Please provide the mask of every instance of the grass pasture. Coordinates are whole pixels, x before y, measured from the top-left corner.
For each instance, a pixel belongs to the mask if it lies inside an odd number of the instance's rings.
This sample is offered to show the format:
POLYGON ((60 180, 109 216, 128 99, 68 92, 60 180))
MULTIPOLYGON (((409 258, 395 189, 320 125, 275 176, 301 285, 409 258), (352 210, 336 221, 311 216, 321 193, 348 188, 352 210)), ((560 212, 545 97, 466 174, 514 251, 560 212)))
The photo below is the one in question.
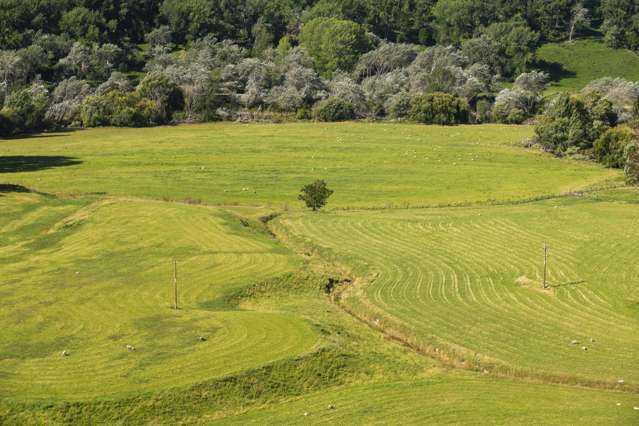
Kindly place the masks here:
POLYGON ((639 339, 639 289, 636 285, 639 191, 623 187, 622 173, 589 163, 556 158, 520 147, 519 141, 531 135, 531 127, 490 125, 448 127, 369 123, 254 125, 222 123, 143 129, 101 129, 0 140, 0 391, 0 424, 385 424, 401 422, 407 424, 637 424, 639 420, 639 339), (307 212, 296 199, 300 186, 320 177, 336 192, 323 213, 307 212), (550 290, 540 290, 542 243, 550 243, 550 290), (172 258, 178 259, 180 310, 171 310, 172 258), (324 294, 328 278, 351 278, 334 299, 324 294))
POLYGON ((335 192, 330 207, 372 207, 430 205, 515 200, 538 197, 577 189, 619 177, 618 173, 590 164, 557 159, 536 152, 523 150, 517 144, 532 135, 531 127, 494 125, 449 127, 391 124, 342 123, 338 124, 267 124, 245 125, 221 123, 145 129, 96 129, 0 142, 0 152, 4 157, 2 179, 6 182, 57 194, 83 194, 106 193, 113 195, 175 200, 196 200, 216 204, 270 205, 280 210, 285 203, 295 208, 302 205, 295 200, 301 185, 318 178, 327 179, 335 192))
POLYGON ((178 387, 240 371, 313 349, 317 338, 310 326, 298 318, 282 314, 241 311, 225 306, 225 297, 240 289, 294 270, 300 263, 265 234, 244 227, 229 213, 216 209, 168 203, 112 200, 76 200, 68 202, 30 194, 0 196, 2 240, 0 271, 4 278, 2 292, 5 306, 0 314, 0 397, 22 399, 84 400, 97 397, 117 398, 170 387, 178 387), (177 257, 181 310, 170 310, 172 282, 172 256, 177 257), (206 336, 207 342, 199 342, 198 336, 206 336), (135 351, 128 351, 126 345, 135 346, 135 351), (70 356, 60 356, 66 349, 70 356))
POLYGON ((345 303, 365 317, 399 333, 416 344, 445 351, 465 364, 476 364, 478 368, 506 368, 605 382, 612 386, 623 379, 626 386, 639 384, 639 366, 636 362, 639 346, 636 333, 639 328, 639 288, 633 278, 639 271, 634 261, 639 253, 636 242, 639 237, 639 192, 612 194, 604 201, 593 195, 509 206, 391 211, 368 211, 297 215, 280 218, 278 229, 287 233, 307 251, 311 250, 345 264, 357 277, 366 277, 368 282, 349 294, 345 303), (543 245, 550 244, 549 291, 542 290, 543 245))
POLYGON ((309 424, 317 425, 350 424, 382 425, 393 424, 401 420, 401 424, 419 425, 428 424, 462 424, 483 425, 487 423, 497 425, 528 424, 559 425, 584 423, 589 424, 631 424, 638 417, 629 409, 636 398, 623 393, 537 384, 512 382, 505 380, 494 380, 483 378, 437 377, 431 379, 349 386, 332 391, 313 394, 262 409, 253 410, 239 416, 211 422, 216 425, 235 424, 249 425, 276 424, 280 425, 309 424))
POLYGON ((633 81, 639 81, 639 55, 632 51, 621 49, 612 49, 599 40, 587 40, 578 40, 572 43, 549 43, 542 46, 536 51, 537 60, 540 61, 539 66, 551 75, 551 82, 548 92, 569 91, 579 91, 592 81, 603 77, 622 78, 633 81))

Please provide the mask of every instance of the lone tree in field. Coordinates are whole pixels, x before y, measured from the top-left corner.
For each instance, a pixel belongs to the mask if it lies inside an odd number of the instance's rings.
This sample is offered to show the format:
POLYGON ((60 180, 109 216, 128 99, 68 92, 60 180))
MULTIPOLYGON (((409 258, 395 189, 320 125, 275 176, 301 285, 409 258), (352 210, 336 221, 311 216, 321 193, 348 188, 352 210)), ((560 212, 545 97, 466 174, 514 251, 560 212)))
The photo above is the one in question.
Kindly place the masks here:
POLYGON ((302 188, 298 198, 305 202, 306 206, 310 208, 315 212, 325 206, 329 197, 333 194, 333 190, 328 188, 324 180, 318 180, 311 184, 306 185, 302 188))

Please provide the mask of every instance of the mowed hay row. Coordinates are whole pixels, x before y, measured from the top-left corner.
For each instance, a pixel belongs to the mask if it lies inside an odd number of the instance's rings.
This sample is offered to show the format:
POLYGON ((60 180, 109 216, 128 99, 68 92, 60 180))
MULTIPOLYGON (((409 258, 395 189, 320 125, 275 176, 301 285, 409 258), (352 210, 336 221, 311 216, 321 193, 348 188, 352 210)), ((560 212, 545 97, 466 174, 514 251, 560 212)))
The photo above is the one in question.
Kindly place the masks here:
POLYGON ((506 425, 523 424, 563 425, 568 424, 635 425, 639 420, 639 412, 632 410, 638 396, 618 392, 573 388, 561 386, 476 378, 447 377, 443 378, 417 380, 409 382, 394 382, 353 386, 304 396, 284 403, 208 423, 217 425, 232 424, 252 425, 265 424, 356 424, 378 425, 396 424, 400 418, 402 424, 502 424, 506 425))
POLYGON ((369 277, 371 282, 346 303, 357 310, 363 301, 382 313, 379 320, 393 320, 418 341, 429 342, 432 336, 454 347, 465 348, 468 356, 480 356, 522 370, 576 377, 615 384, 622 379, 626 384, 639 382, 639 367, 636 362, 639 351, 637 302, 639 295, 636 279, 639 268, 634 260, 639 253, 637 220, 639 209, 635 204, 585 198, 549 201, 508 207, 446 209, 394 212, 359 212, 315 215, 309 214, 286 217, 279 222, 294 236, 307 236, 318 247, 330 249, 337 259, 345 259, 357 275, 369 277), (548 290, 542 289, 544 243, 550 246, 548 290))
POLYGON ((447 127, 384 123, 333 123, 257 124, 241 126, 229 122, 139 129, 95 129, 2 142, 5 180, 44 192, 59 194, 106 193, 112 195, 223 204, 264 205, 302 207, 296 196, 301 186, 317 179, 326 179, 335 192, 328 207, 396 207, 518 200, 539 197, 582 189, 591 185, 620 180, 622 173, 590 163, 555 158, 548 154, 521 148, 520 142, 532 136, 532 127, 497 125, 447 127), (53 159, 67 159, 53 164, 53 159), (25 167, 32 171, 23 173, 25 167))
POLYGON ((0 255, 0 276, 9 277, 0 288, 5 305, 0 314, 0 397, 19 400, 46 399, 74 400, 98 397, 117 398, 142 392, 188 385, 240 371, 311 350, 316 346, 317 337, 311 326, 296 316, 285 314, 230 310, 224 304, 228 296, 245 287, 295 270, 298 261, 266 235, 244 227, 230 215, 218 209, 167 203, 122 201, 77 202, 61 207, 62 201, 31 195, 0 197, 0 204, 17 213, 1 217, 0 226, 8 231, 0 255), (173 291, 173 257, 178 261, 179 311, 171 310, 173 291), (20 224, 19 207, 32 212, 30 225, 20 224))

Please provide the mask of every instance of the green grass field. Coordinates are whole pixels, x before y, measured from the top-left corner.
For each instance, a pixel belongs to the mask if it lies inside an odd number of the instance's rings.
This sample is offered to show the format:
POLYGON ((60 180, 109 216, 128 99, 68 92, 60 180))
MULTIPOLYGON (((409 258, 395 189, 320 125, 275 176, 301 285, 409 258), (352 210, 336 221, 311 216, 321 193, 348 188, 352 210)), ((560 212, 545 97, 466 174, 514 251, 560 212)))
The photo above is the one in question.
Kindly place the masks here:
POLYGON ((0 315, 0 397, 11 398, 23 395, 31 399, 75 400, 96 397, 121 397, 162 388, 179 386, 232 373, 313 349, 317 336, 305 322, 287 315, 231 310, 224 306, 225 296, 235 290, 293 271, 299 264, 289 253, 266 236, 243 228, 238 219, 221 210, 169 203, 106 200, 68 202, 30 194, 0 196, 2 240, 0 271, 5 278, 2 292, 5 305, 0 315), (172 259, 178 259, 182 310, 169 310, 172 291, 172 259), (207 337, 207 342, 198 341, 199 336, 207 337), (134 346, 136 351, 128 351, 126 345, 134 346), (66 349, 70 356, 60 356, 66 349))
POLYGON ((530 127, 488 125, 449 127, 364 123, 261 125, 217 124, 143 129, 101 129, 0 140, 0 292, 0 424, 344 424, 433 423, 454 424, 636 424, 639 420, 639 339, 639 288, 636 283, 638 191, 623 187, 622 173, 593 164, 557 158, 520 147, 519 142, 533 133, 530 127), (336 191, 325 213, 307 212, 295 198, 301 185, 322 177, 336 191), (550 243, 550 290, 540 289, 543 242, 550 243), (180 310, 171 310, 173 259, 178 263, 180 310), (324 294, 328 278, 351 278, 332 297, 324 294))
POLYGON ((522 150, 517 144, 532 135, 532 127, 499 125, 447 127, 387 124, 305 124, 262 125, 212 124, 144 129, 97 129, 6 141, 2 142, 3 181, 57 194, 104 194, 175 200, 195 200, 217 204, 269 205, 280 210, 285 205, 300 207, 295 197, 302 185, 318 178, 328 179, 335 192, 331 207, 375 207, 479 202, 530 198, 574 190, 612 178, 618 174, 591 164, 563 161, 536 152, 522 150))
POLYGON ((630 200, 599 200, 596 196, 572 198, 519 205, 452 209, 407 210, 398 212, 355 212, 313 215, 288 215, 279 222, 297 240, 348 264, 356 277, 366 277, 369 283, 345 300, 353 309, 391 329, 396 329, 408 339, 441 351, 464 362, 488 369, 503 366, 514 369, 608 382, 613 387, 620 378, 628 384, 639 385, 639 366, 636 362, 639 346, 636 331, 639 327, 639 286, 630 278, 639 272, 633 261, 639 254, 636 244, 639 234, 637 227, 639 193, 633 192, 630 200), (542 291, 543 243, 550 244, 549 290, 542 291))
POLYGON ((550 73, 552 81, 548 90, 552 92, 563 91, 579 91, 592 81, 603 77, 622 78, 633 81, 639 81, 639 55, 628 50, 608 48, 601 40, 578 40, 573 43, 553 43, 545 44, 537 50, 536 54, 540 67, 550 73))
POLYGON ((384 425, 397 423, 418 425, 427 424, 471 424, 476 425, 493 424, 497 425, 528 424, 559 425, 584 423, 589 424, 630 424, 637 418, 630 409, 635 398, 626 394, 585 389, 580 389, 479 378, 453 378, 447 377, 415 381, 393 382, 351 386, 291 400, 268 408, 258 409, 237 417, 212 422, 209 424, 238 424, 249 425, 272 424, 284 425, 301 424, 350 424, 355 423, 384 425))

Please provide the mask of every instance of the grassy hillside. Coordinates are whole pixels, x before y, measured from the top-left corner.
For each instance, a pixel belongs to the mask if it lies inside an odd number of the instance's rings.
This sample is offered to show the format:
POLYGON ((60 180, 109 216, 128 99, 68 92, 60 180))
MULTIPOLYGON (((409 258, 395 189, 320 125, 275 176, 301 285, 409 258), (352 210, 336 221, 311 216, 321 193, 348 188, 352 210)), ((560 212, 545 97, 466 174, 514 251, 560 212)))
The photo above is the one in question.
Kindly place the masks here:
POLYGON ((558 380, 604 382, 613 388, 620 379, 639 390, 639 367, 635 362, 639 347, 635 332, 639 327, 639 288, 631 278, 639 272, 633 260, 639 255, 635 242, 639 236, 637 225, 639 192, 604 200, 590 196, 512 206, 391 212, 360 212, 288 216, 280 220, 281 230, 286 231, 308 251, 313 249, 331 259, 338 259, 367 281, 348 294, 345 303, 359 315, 389 330, 414 345, 453 359, 462 366, 501 371, 517 370, 555 376, 558 380), (550 245, 549 289, 542 290, 544 242, 550 245))
POLYGON ((0 317, 0 398, 66 400, 128 396, 136 393, 185 385, 237 372, 312 349, 318 339, 307 323, 288 315, 234 310, 225 305, 225 296, 245 287, 295 270, 300 265, 298 260, 267 236, 243 227, 238 219, 221 210, 175 204, 118 200, 61 200, 29 194, 0 196, 2 243, 0 251, 0 274, 4 277, 2 289, 4 304, 0 317), (181 310, 171 310, 173 256, 178 260, 181 310), (135 351, 127 350, 127 345, 135 346, 135 351))
POLYGON ((518 146, 532 128, 496 125, 447 127, 368 123, 261 125, 239 125, 227 123, 147 129, 100 129, 0 141, 0 357, 0 424, 132 424, 397 423, 562 424, 636 424, 639 419, 639 371, 636 364, 639 293, 636 283, 638 191, 622 189, 575 194, 570 191, 622 183, 621 173, 589 163, 558 159, 518 146), (295 198, 302 184, 323 177, 336 192, 327 212, 308 213, 295 198), (550 243, 550 290, 540 290, 542 243, 550 243), (171 310, 173 259, 178 261, 180 310, 171 310), (326 288, 337 279, 341 284, 329 295, 326 288))
POLYGON ((301 424, 351 424, 384 425, 397 423, 414 425, 433 424, 484 424, 503 425, 526 424, 562 425, 580 423, 629 425, 638 418, 630 408, 636 398, 626 394, 593 390, 479 378, 446 378, 438 377, 434 379, 352 386, 295 399, 263 409, 252 411, 240 416, 211 422, 211 424, 236 424, 249 425, 272 424, 284 425, 301 424))
POLYGON ((330 207, 375 207, 479 202, 528 198, 574 190, 621 175, 595 165, 561 160, 537 152, 522 150, 517 144, 532 135, 531 127, 498 125, 446 127, 413 125, 352 123, 332 124, 240 125, 221 123, 146 129, 99 129, 4 141, 0 142, 3 181, 58 194, 107 193, 113 195, 146 197, 175 200, 200 200, 208 203, 264 205, 298 207, 297 194, 302 185, 319 178, 326 179, 336 192, 330 207))
POLYGON ((579 40, 572 43, 546 44, 537 50, 536 55, 539 62, 538 66, 550 73, 552 82, 548 91, 578 91, 584 87, 593 80, 604 77, 619 77, 639 82, 639 55, 628 50, 608 48, 603 42, 596 40, 579 40))

